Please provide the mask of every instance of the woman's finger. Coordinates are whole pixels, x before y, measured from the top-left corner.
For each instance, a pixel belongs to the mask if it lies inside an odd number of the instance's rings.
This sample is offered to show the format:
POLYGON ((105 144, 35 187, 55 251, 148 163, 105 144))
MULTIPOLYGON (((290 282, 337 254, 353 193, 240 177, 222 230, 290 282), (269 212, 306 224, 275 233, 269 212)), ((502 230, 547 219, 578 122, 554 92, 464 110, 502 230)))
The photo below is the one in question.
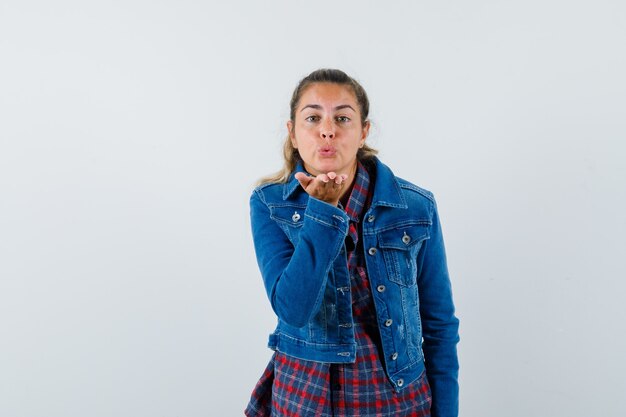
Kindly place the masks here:
POLYGON ((295 177, 303 188, 306 190, 306 189, 309 185, 315 179, 314 177, 310 177, 304 173, 303 172, 299 172, 295 174, 295 177))
POLYGON ((328 183, 329 181, 329 177, 325 174, 321 174, 316 177, 316 178, 320 180, 320 181, 324 183, 328 183))

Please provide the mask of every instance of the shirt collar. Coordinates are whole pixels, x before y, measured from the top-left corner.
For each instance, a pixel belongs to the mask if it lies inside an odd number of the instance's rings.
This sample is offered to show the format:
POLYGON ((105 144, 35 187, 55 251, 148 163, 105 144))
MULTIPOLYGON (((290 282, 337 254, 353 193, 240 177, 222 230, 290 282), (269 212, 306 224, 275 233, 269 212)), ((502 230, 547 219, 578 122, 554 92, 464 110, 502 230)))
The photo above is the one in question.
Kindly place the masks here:
POLYGON ((369 174, 361 162, 358 162, 357 166, 357 170, 355 174, 356 177, 346 205, 345 210, 351 221, 358 222, 361 215, 362 215, 367 199, 370 182, 369 174))

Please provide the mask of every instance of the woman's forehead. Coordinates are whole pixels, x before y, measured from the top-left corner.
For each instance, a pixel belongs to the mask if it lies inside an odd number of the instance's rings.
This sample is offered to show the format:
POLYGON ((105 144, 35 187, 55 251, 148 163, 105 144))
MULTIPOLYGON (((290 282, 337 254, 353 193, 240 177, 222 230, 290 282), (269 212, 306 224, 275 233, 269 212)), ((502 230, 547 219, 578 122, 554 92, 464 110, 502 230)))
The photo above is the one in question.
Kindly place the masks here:
POLYGON ((299 104, 300 108, 313 105, 339 105, 346 104, 354 106, 357 101, 352 89, 348 86, 334 83, 314 83, 306 88, 302 94, 299 104))

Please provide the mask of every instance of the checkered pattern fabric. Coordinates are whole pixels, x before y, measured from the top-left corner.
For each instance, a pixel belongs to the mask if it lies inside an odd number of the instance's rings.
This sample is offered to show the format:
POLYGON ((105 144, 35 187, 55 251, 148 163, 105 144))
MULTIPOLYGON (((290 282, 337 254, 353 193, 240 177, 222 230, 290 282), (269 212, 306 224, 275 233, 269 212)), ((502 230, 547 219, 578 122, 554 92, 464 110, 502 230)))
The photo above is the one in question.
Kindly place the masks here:
POLYGON ((382 351, 374 304, 362 254, 363 250, 359 245, 359 231, 360 217, 368 206, 369 174, 359 162, 356 179, 345 208, 350 220, 350 225, 346 243, 348 254, 348 266, 351 278, 351 290, 354 325, 357 347, 356 362, 347 364, 335 364, 309 361, 288 356, 276 351, 253 392, 244 414, 249 417, 274 417, 278 416, 297 417, 426 417, 430 416, 431 394, 425 373, 416 381, 397 394, 386 376, 381 360, 382 351))

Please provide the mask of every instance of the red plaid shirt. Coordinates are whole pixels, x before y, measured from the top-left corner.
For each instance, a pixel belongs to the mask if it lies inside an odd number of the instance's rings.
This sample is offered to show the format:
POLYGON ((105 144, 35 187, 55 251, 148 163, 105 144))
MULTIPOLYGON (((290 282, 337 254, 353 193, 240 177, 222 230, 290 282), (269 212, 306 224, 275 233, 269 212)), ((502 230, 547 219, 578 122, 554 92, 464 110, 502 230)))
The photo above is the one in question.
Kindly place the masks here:
POLYGON ((350 219, 350 225, 346 243, 348 258, 348 267, 351 278, 352 307, 357 350, 356 363, 338 364, 309 361, 292 357, 276 351, 253 392, 244 414, 249 417, 289 416, 298 417, 310 416, 323 417, 339 416, 354 417, 430 417, 431 393, 425 373, 410 386, 396 394, 386 375, 381 361, 383 357, 374 304, 363 256, 363 249, 360 243, 360 219, 369 204, 370 178, 368 171, 359 163, 355 180, 345 210, 350 219))

